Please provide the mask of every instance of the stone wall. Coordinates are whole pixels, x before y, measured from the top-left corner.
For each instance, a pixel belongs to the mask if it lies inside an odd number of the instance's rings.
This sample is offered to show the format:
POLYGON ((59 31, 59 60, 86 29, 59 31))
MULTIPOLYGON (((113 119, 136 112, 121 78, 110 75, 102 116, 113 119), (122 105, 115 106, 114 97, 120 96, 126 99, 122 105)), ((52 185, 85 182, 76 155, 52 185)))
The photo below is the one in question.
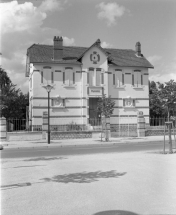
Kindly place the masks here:
MULTIPOLYGON (((66 132, 62 131, 64 132, 51 132, 51 140, 66 139, 75 139, 88 138, 92 138, 92 132, 88 131, 80 131, 82 132, 74 131, 66 132)), ((47 137, 47 132, 46 135, 47 137)))
MULTIPOLYGON (((152 128, 153 129, 147 128, 145 132, 145 136, 162 136, 163 135, 164 137, 164 129, 160 128, 161 129, 154 128, 156 129, 152 128)), ((168 130, 166 130, 165 133, 165 135, 168 135, 168 130)), ((174 135, 174 131, 172 128, 172 135, 174 135)), ((175 136, 176 134, 176 128, 175 130, 175 136)))

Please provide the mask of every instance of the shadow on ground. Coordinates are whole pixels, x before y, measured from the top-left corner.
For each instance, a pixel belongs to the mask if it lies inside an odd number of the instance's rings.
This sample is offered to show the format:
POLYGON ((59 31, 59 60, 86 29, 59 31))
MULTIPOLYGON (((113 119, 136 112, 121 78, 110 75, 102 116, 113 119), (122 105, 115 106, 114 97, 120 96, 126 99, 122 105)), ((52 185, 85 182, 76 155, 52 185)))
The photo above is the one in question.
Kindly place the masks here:
POLYGON ((44 178, 39 180, 44 180, 46 182, 50 182, 67 183, 89 183, 94 182, 99 180, 97 179, 106 178, 117 178, 126 174, 126 172, 119 173, 113 170, 109 171, 103 172, 100 171, 92 172, 90 172, 73 173, 71 174, 57 175, 51 178, 44 178))
POLYGON ((129 211, 119 210, 113 210, 109 211, 104 211, 93 214, 94 215, 139 215, 137 214, 129 211))
MULTIPOLYGON (((35 141, 37 142, 30 142, 36 144, 45 143, 46 145, 47 141, 42 141, 44 142, 35 141)), ((63 142, 52 142, 51 140, 50 144, 59 144, 63 142)), ((49 146, 49 145, 48 144, 48 146, 49 146)))
POLYGON ((1 186, 2 191, 3 190, 16 188, 29 186, 33 185, 29 182, 25 182, 27 183, 22 183, 7 185, 1 186))
POLYGON ((32 165, 28 166, 19 166, 13 167, 3 168, 1 169, 6 169, 19 168, 23 168, 30 167, 43 166, 47 166, 45 165, 32 165))
POLYGON ((39 158, 28 159, 23 161, 44 161, 55 160, 59 160, 66 159, 68 158, 60 157, 37 157, 39 158))

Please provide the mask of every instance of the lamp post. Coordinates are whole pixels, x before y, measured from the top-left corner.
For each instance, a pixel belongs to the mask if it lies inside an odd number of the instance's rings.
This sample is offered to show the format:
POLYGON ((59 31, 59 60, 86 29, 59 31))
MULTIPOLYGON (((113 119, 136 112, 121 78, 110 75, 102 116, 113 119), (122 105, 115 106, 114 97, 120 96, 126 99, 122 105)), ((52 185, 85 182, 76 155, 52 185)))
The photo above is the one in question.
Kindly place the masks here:
POLYGON ((50 144, 50 92, 53 87, 53 86, 48 84, 45 86, 43 86, 46 90, 48 94, 48 144, 50 144))

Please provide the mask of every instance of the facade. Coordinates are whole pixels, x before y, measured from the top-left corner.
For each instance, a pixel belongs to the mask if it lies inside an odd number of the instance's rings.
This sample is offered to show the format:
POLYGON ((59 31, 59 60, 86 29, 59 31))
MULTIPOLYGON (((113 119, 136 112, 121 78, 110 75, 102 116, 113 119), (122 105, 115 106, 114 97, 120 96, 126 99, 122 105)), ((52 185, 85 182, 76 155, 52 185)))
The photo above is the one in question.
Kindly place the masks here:
POLYGON ((48 105, 48 95, 44 86, 50 83, 53 87, 50 93, 50 120, 53 125, 69 124, 73 122, 77 124, 84 125, 91 124, 91 119, 96 119, 100 117, 94 110, 96 106, 98 99, 103 93, 115 100, 115 105, 114 112, 110 120, 112 124, 118 124, 119 120, 119 116, 122 117, 130 116, 136 120, 138 111, 142 110, 147 121, 149 117, 149 92, 148 79, 149 73, 148 69, 153 67, 141 53, 141 46, 139 42, 136 43, 135 50, 110 49, 101 47, 101 41, 98 39, 94 44, 87 48, 83 47, 70 46, 63 46, 63 41, 62 37, 54 37, 53 46, 47 45, 33 44, 27 51, 26 77, 29 77, 29 95, 30 99, 29 112, 29 119, 34 129, 38 125, 42 125, 42 116, 44 111, 47 111, 48 105))

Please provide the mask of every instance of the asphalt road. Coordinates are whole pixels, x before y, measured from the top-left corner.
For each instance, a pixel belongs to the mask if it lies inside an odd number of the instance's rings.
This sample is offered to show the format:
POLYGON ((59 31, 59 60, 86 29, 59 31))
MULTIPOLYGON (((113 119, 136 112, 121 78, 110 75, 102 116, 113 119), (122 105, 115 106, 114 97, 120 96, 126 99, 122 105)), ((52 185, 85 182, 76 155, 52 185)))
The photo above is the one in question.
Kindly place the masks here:
MULTIPOLYGON (((158 152, 163 152, 163 142, 159 141, 161 142, 140 143, 128 143, 124 144, 124 143, 120 144, 102 145, 93 145, 87 146, 89 145, 75 146, 65 146, 63 147, 59 146, 55 146, 28 148, 22 148, 16 149, 18 148, 5 149, 1 151, 1 159, 10 158, 15 158, 36 157, 45 157, 52 156, 73 155, 93 154, 100 153, 119 153, 137 151, 150 151, 150 150, 158 152)), ((168 144, 166 144, 166 151, 168 151, 168 144)))

